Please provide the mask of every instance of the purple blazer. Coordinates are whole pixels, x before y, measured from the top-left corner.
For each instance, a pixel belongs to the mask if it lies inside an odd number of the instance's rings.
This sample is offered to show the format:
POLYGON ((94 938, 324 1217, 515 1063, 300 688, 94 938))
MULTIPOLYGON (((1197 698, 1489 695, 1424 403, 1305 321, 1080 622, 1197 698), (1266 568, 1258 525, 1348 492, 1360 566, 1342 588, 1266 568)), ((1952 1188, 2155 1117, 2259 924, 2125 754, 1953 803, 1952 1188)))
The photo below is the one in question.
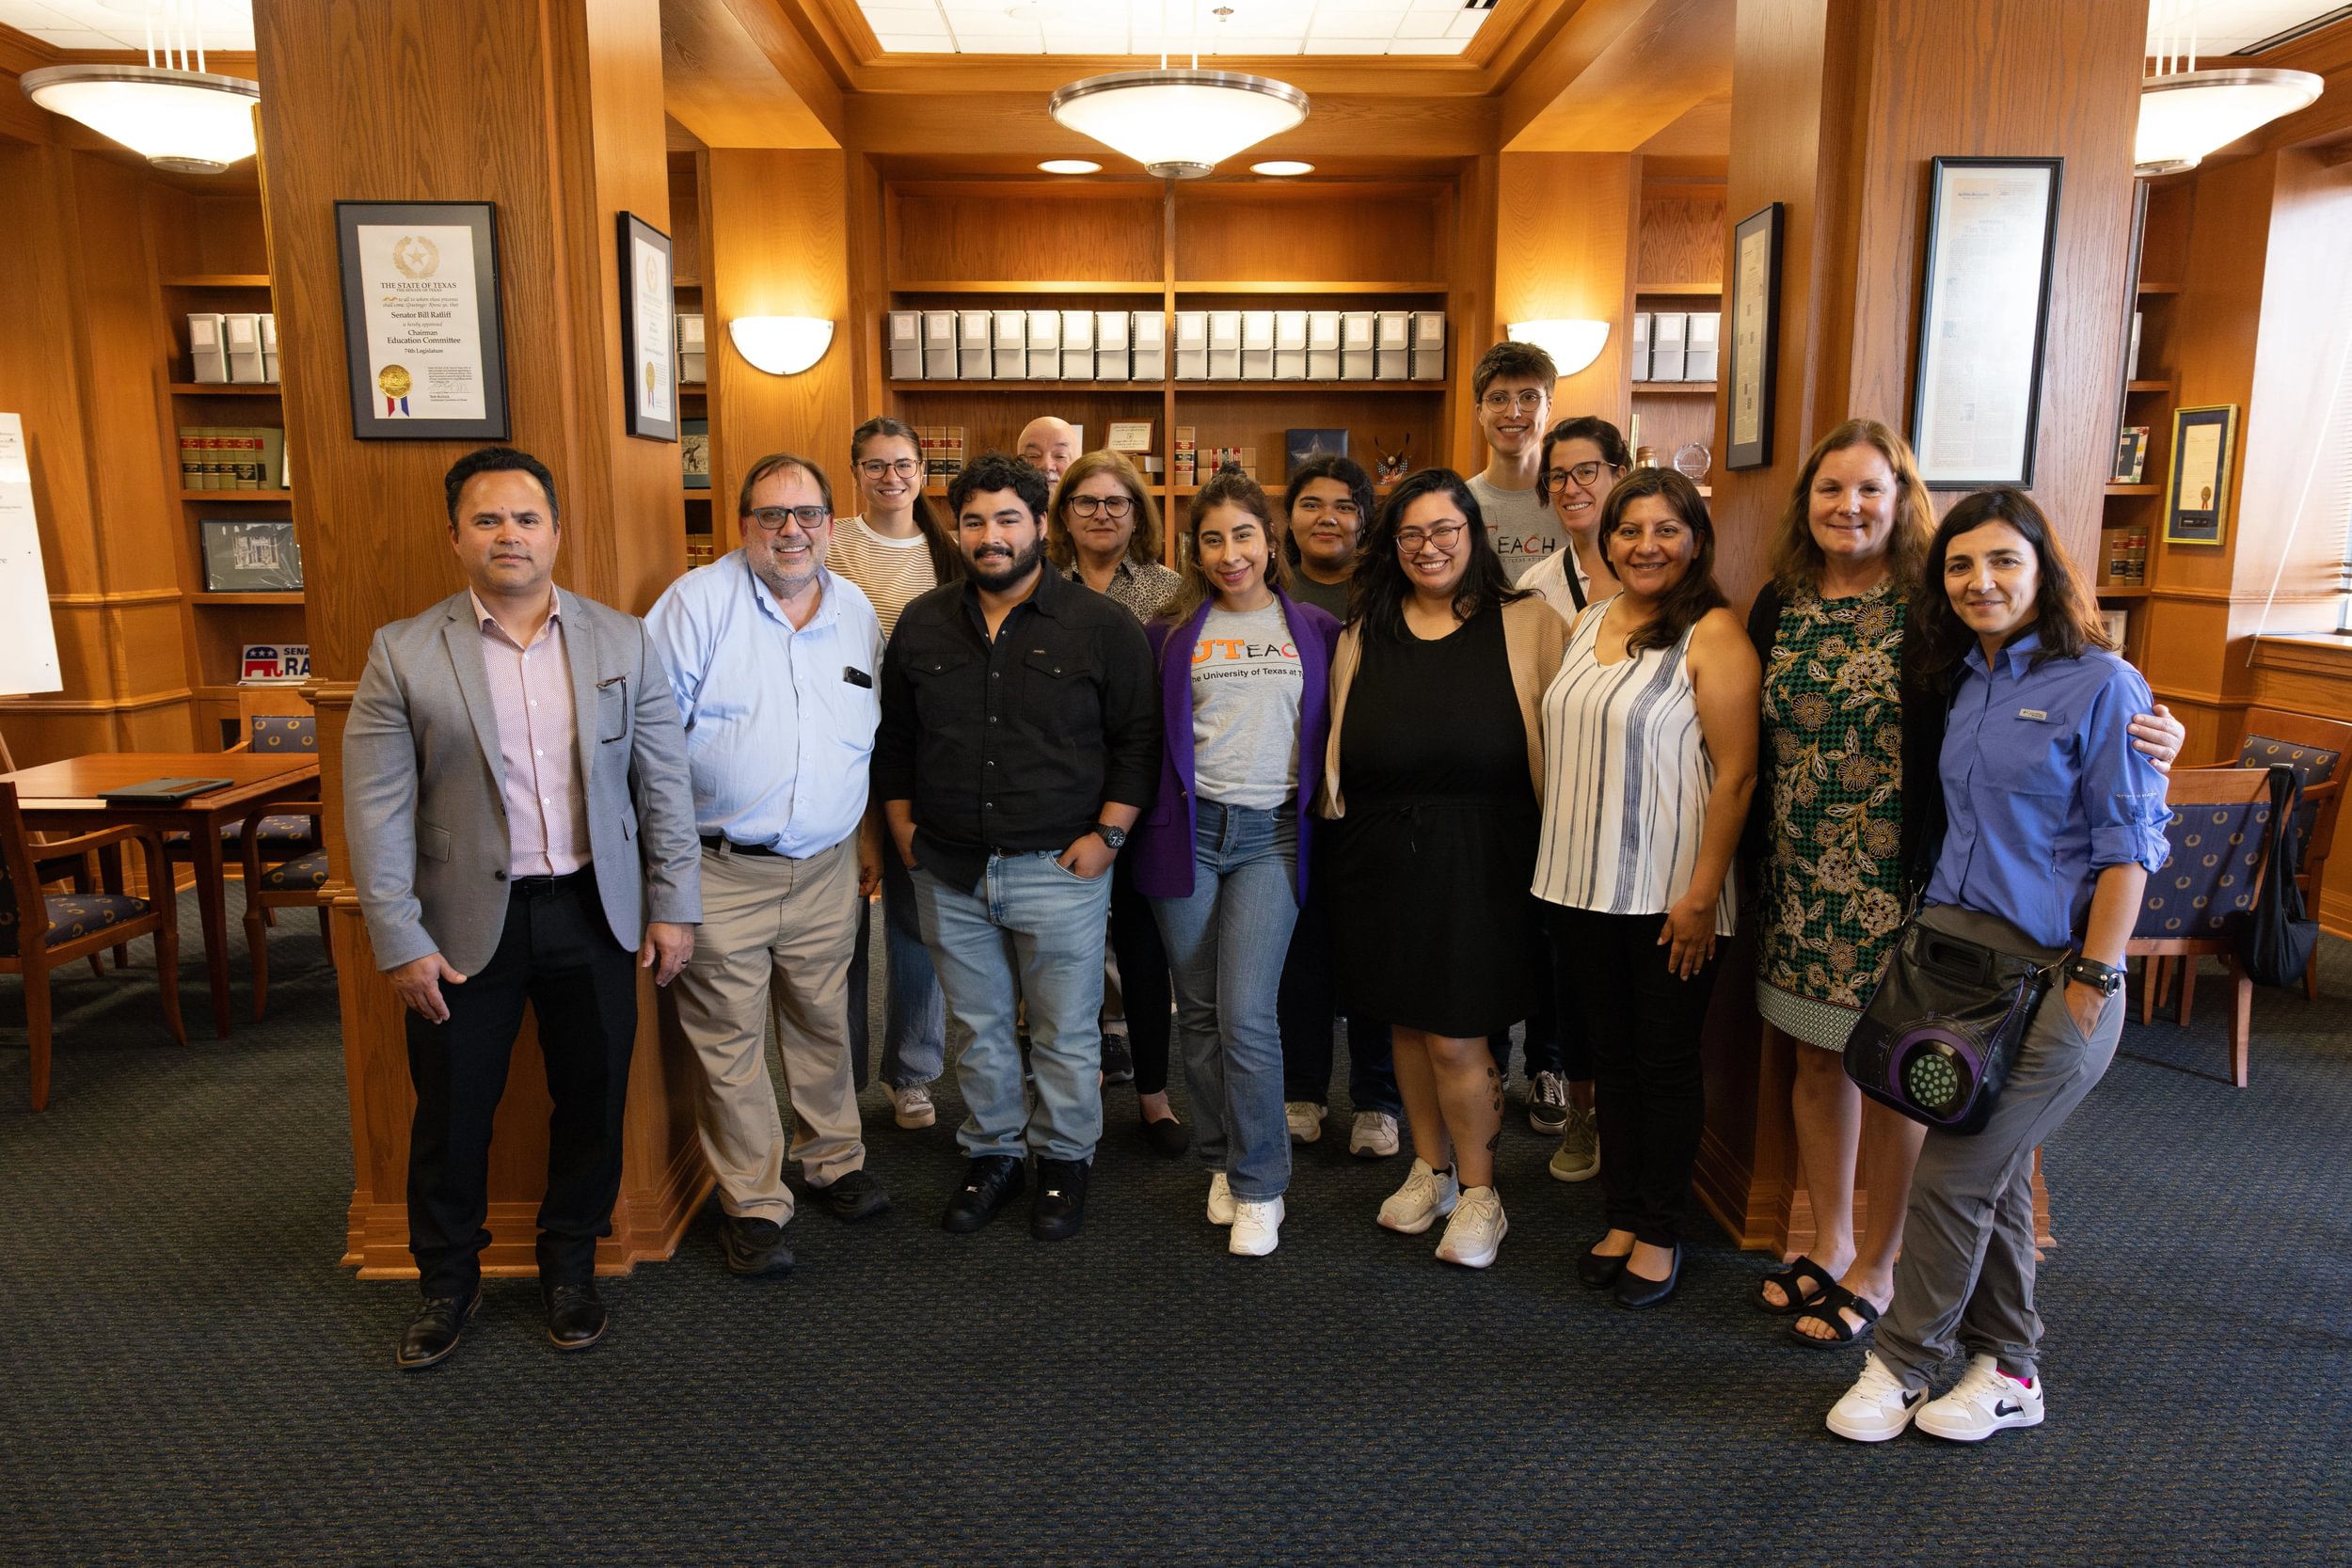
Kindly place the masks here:
MULTIPOLYGON (((1161 778, 1154 800, 1139 818, 1126 849, 1136 890, 1150 897, 1183 897, 1193 893, 1197 822, 1190 650, 1194 647, 1212 604, 1205 602, 1181 628, 1155 618, 1145 628, 1159 666, 1165 743, 1161 778), (1184 650, 1186 657, 1169 657, 1170 648, 1184 650)), ((1298 778, 1294 805, 1297 820, 1296 892, 1302 905, 1306 895, 1312 801, 1319 784, 1329 725, 1329 671, 1340 624, 1321 609, 1293 599, 1275 590, 1298 651, 1302 668, 1298 778)))

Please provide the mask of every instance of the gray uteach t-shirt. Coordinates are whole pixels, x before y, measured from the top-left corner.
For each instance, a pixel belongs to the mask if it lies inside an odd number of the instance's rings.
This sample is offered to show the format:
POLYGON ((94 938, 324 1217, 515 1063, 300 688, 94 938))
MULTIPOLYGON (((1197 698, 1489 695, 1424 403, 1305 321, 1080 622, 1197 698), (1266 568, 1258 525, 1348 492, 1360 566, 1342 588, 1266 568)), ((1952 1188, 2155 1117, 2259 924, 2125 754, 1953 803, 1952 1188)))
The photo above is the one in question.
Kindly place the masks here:
POLYGON ((1299 712, 1303 689, 1303 666, 1279 601, 1255 611, 1233 613, 1212 608, 1194 646, 1191 678, 1197 797, 1226 805, 1270 811, 1287 804, 1296 787, 1299 712))
POLYGON ((1507 580, 1515 584, 1536 564, 1563 547, 1565 538, 1556 515, 1540 499, 1536 490, 1502 491, 1491 486, 1482 475, 1470 478, 1467 485, 1481 506, 1489 535, 1507 580))

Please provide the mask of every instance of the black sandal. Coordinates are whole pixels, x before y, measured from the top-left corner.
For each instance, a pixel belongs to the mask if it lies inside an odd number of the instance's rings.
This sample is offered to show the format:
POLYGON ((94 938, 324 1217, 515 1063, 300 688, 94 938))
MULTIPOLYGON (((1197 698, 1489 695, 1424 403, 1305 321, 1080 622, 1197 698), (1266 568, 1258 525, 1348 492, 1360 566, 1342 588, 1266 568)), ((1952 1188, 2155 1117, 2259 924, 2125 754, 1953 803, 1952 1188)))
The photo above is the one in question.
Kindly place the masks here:
POLYGON ((1836 1275, 1808 1257, 1802 1255, 1785 1270, 1766 1275, 1751 1302, 1758 1310, 1772 1315, 1788 1315, 1801 1312, 1820 1301, 1825 1293, 1836 1287, 1836 1275), (1770 1302, 1761 1292, 1761 1284, 1778 1284, 1785 1299, 1780 1305, 1770 1302), (1799 1280, 1813 1280, 1818 1288, 1808 1294, 1799 1289, 1799 1280))
POLYGON ((1793 1316, 1789 1331, 1793 1338, 1812 1348, 1836 1348, 1851 1345, 1869 1338, 1881 1314, 1869 1302, 1843 1287, 1832 1284, 1820 1297, 1793 1316), (1804 1333, 1797 1325, 1807 1318, 1818 1319, 1833 1329, 1836 1338, 1822 1338, 1804 1333), (1849 1308, 1864 1320, 1859 1326, 1849 1326, 1842 1313, 1849 1308))

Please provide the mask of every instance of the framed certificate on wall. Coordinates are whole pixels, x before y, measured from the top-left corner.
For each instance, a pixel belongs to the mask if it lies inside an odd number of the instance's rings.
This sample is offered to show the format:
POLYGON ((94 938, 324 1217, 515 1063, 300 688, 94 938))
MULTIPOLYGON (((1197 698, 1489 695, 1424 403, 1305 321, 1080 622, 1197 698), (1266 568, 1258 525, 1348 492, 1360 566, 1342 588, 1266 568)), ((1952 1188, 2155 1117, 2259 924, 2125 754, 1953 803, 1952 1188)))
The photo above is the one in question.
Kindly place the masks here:
POLYGON ((675 306, 672 239, 628 212, 617 214, 621 288, 620 294, 623 356, 628 381, 625 402, 625 427, 628 435, 670 442, 678 439, 677 360, 673 349, 675 306))
POLYGON ((349 393, 356 439, 503 439, 510 436, 494 209, 488 202, 405 203, 337 202, 349 393))
POLYGON ((2168 545, 2220 546, 2226 542, 2230 483, 2238 410, 2235 404, 2178 408, 2174 415, 2164 538, 2168 545))
POLYGON ((1740 221, 1735 228, 1732 285, 1728 325, 1727 424, 1729 442, 1727 467, 1734 470, 1770 466, 1772 462, 1777 340, 1777 301, 1781 257, 1783 205, 1776 202, 1740 221))
POLYGON ((1972 489, 1999 484, 2031 486, 2063 158, 1937 157, 1931 161, 1910 431, 1923 482, 1931 489, 1972 489))

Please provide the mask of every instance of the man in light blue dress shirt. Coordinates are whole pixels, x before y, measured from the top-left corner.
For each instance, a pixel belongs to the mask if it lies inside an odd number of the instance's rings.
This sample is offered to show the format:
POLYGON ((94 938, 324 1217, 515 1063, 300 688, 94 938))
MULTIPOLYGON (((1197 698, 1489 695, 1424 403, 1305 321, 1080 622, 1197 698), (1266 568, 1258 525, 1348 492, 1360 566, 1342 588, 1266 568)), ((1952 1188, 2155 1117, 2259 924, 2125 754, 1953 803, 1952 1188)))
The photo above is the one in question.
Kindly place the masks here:
POLYGON ((846 1221, 871 1218, 889 1206, 879 1181, 867 1172, 847 1032, 846 977, 860 901, 880 879, 880 835, 866 829, 868 765, 880 715, 876 682, 883 643, 875 610, 856 585, 823 567, 834 522, 830 483, 813 461, 779 452, 753 466, 739 499, 740 548, 673 583, 645 619, 671 675, 683 728, 702 857, 705 900, 695 956, 676 980, 679 1022, 703 1068, 699 1132, 723 1200, 722 1244, 728 1266, 739 1274, 773 1274, 793 1264, 781 1229, 795 1211, 783 1168, 788 1152, 822 1205, 846 1221), (771 1008, 796 1130, 788 1151, 763 1048, 771 1008))

